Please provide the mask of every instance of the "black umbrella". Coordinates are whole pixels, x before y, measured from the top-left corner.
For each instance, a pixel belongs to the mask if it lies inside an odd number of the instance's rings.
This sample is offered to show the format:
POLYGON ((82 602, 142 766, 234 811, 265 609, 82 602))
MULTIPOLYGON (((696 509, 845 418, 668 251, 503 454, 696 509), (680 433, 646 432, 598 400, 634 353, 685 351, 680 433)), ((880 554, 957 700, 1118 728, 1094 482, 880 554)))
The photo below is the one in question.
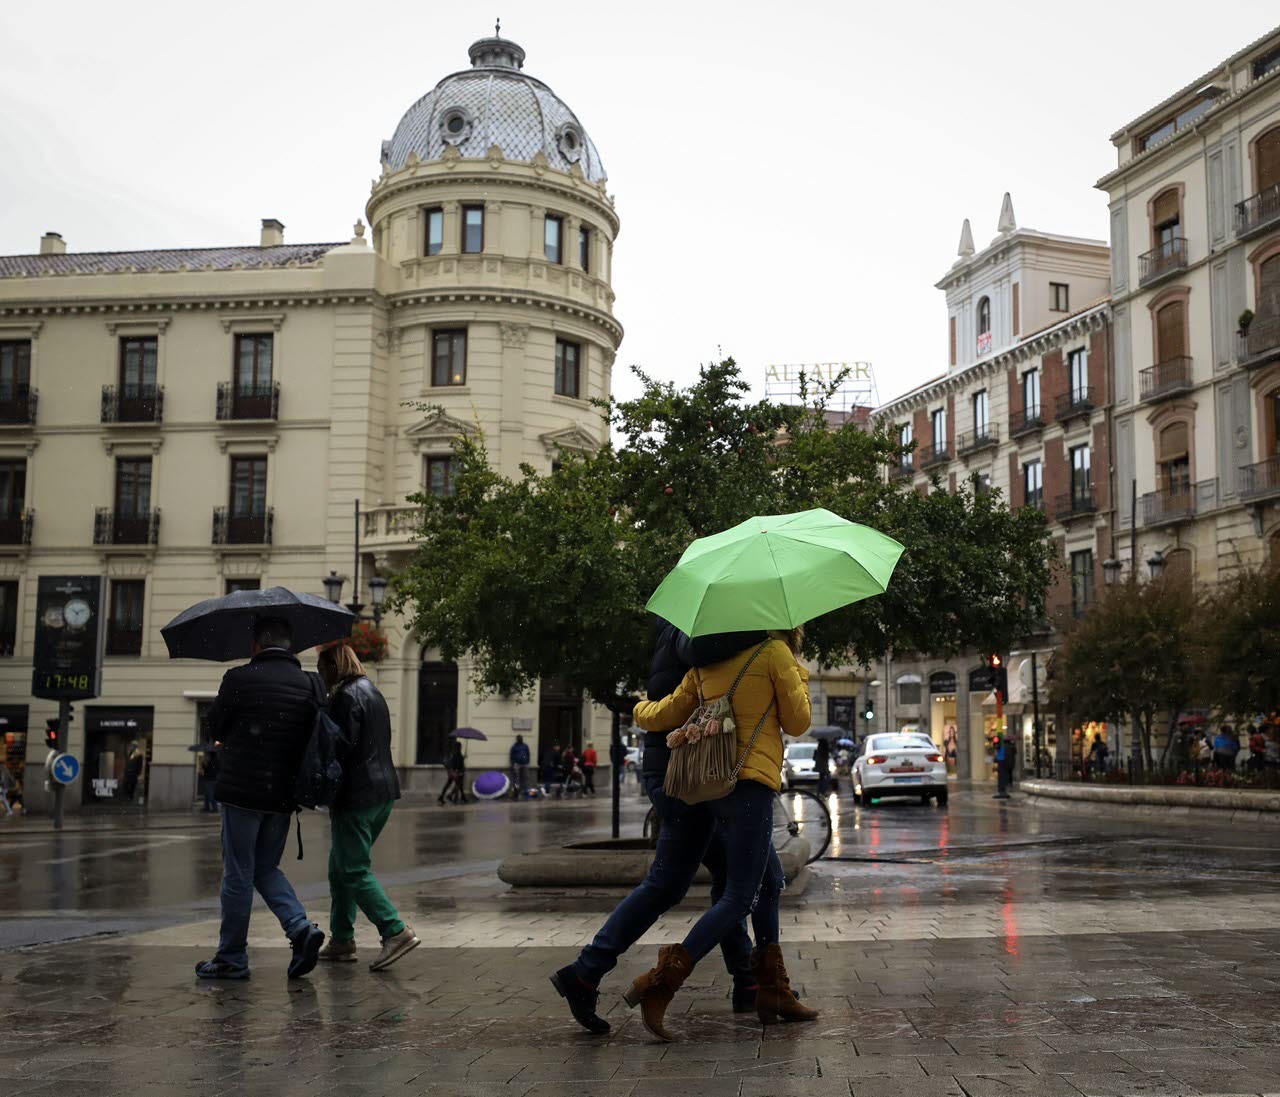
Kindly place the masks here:
POLYGON ((299 651, 349 636, 355 618, 351 611, 320 596, 295 592, 283 587, 274 587, 264 590, 244 590, 201 602, 185 610, 161 629, 170 657, 225 661, 250 657, 254 621, 259 618, 270 617, 286 620, 293 628, 293 651, 299 651))

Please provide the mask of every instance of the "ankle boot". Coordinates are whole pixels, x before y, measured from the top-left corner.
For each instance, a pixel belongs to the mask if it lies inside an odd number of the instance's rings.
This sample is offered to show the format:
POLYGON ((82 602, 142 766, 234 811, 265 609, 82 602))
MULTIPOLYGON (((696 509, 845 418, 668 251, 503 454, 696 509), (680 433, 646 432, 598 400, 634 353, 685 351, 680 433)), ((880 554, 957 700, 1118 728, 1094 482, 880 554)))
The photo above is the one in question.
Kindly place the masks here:
POLYGON ((693 962, 683 945, 671 945, 660 948, 657 966, 636 980, 623 997, 629 1007, 641 1006, 642 1023, 650 1033, 668 1043, 676 1039, 664 1026, 665 1012, 674 996, 692 971, 693 962))
POLYGON ((758 985, 756 1007, 761 1023, 768 1024, 779 1020, 788 1022, 816 1020, 819 1015, 818 1011, 801 1004, 791 990, 780 946, 776 944, 769 944, 755 953, 754 962, 758 985))

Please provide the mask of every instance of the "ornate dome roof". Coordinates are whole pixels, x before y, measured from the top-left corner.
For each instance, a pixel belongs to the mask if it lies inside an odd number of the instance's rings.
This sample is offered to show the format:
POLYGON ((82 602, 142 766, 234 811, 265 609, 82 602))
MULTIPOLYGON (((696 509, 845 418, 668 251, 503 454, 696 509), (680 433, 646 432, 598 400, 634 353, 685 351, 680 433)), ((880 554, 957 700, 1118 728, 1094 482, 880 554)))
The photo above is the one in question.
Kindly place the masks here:
POLYGON ((404 113, 391 140, 382 142, 382 161, 392 172, 404 168, 412 152, 424 161, 440 160, 448 146, 455 146, 464 158, 484 158, 493 144, 499 146, 507 159, 529 162, 540 151, 552 167, 567 173, 576 162, 588 181, 595 183, 607 177, 596 148, 570 108, 542 82, 522 72, 525 51, 514 42, 497 36, 478 40, 469 48, 472 68, 448 75, 404 113))

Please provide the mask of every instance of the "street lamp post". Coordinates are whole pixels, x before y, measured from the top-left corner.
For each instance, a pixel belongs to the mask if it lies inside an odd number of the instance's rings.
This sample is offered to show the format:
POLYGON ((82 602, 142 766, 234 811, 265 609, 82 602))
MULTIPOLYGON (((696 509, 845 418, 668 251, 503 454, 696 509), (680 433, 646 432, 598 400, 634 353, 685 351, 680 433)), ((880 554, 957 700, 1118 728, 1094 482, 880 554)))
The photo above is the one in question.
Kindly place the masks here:
POLYGON ((1122 568, 1121 562, 1112 555, 1102 563, 1102 567, 1104 574, 1104 582, 1106 586, 1113 586, 1118 582, 1122 568))
MULTIPOLYGON (((388 582, 384 577, 372 576, 368 582, 371 614, 365 617, 362 613, 364 604, 354 601, 347 606, 359 619, 372 620, 376 627, 380 625, 388 582)), ((336 605, 341 603, 342 590, 347 578, 332 571, 322 580, 327 598, 336 605)))
POLYGON ((1165 567, 1165 563, 1164 555, 1162 550, 1156 549, 1146 561, 1150 575, 1153 580, 1159 579, 1163 572, 1165 567))

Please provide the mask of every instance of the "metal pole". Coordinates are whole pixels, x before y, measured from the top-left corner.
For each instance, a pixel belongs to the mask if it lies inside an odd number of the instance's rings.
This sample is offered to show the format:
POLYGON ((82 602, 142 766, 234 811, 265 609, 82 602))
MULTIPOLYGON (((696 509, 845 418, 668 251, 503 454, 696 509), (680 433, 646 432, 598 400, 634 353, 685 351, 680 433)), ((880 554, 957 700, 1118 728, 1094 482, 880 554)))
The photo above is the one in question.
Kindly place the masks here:
POLYGON ((1035 774, 1037 779, 1041 778, 1042 732, 1038 699, 1038 676, 1037 653, 1033 651, 1031 655, 1033 715, 1033 740, 1036 753, 1035 768, 1035 774))
POLYGON ((353 603, 359 603, 361 590, 360 585, 360 553, 359 549, 360 535, 360 502, 358 496, 354 501, 354 515, 355 519, 354 540, 353 590, 352 597, 353 603))
MULTIPOLYGON (((55 753, 63 753, 69 741, 69 728, 71 708, 71 702, 64 699, 59 701, 59 713, 57 739, 54 747, 55 753)), ((64 813, 64 787, 61 782, 53 780, 54 809, 53 814, 53 826, 55 830, 63 829, 64 813)))
POLYGON ((615 702, 612 713, 611 742, 610 752, 612 764, 611 768, 612 802, 611 808, 612 822, 612 836, 616 841, 620 836, 620 796, 622 772, 624 768, 625 756, 622 746, 621 737, 620 713, 615 702))

